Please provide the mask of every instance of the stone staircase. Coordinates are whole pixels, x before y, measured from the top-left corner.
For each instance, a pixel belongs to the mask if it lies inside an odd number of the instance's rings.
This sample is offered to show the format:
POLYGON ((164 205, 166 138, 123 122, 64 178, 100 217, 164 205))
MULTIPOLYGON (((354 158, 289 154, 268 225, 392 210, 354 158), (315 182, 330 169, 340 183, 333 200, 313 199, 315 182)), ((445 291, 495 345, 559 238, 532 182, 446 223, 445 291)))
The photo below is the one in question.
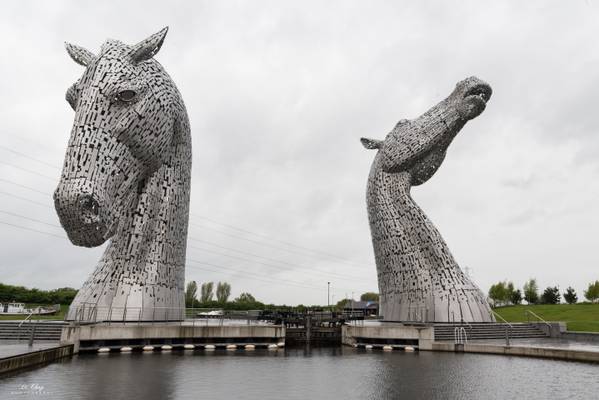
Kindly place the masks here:
POLYGON ((29 340, 32 330, 35 325, 34 341, 42 340, 47 341, 59 341, 60 339, 62 328, 67 323, 60 321, 25 321, 19 329, 20 321, 0 321, 0 341, 12 341, 19 340, 24 341, 29 340))
POLYGON ((434 331, 435 341, 454 341, 454 337, 455 328, 464 328, 467 336, 467 340, 482 340, 505 339, 506 335, 506 327, 508 328, 510 339, 539 338, 547 337, 549 336, 533 324, 523 323, 512 323, 512 329, 506 323, 471 323, 469 324, 434 324, 434 331))

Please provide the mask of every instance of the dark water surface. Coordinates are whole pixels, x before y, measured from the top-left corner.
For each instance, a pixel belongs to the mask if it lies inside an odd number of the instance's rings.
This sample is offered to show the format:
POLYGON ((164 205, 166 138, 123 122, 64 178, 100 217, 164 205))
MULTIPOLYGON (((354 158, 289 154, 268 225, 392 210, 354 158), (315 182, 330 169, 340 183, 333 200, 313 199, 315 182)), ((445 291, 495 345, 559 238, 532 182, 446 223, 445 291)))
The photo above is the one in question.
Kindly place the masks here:
POLYGON ((0 399, 130 399, 414 399, 599 399, 599 366, 595 364, 503 356, 426 352, 415 353, 368 351, 349 348, 314 348, 271 351, 266 350, 226 352, 185 352, 82 355, 38 369, 0 378, 0 399))

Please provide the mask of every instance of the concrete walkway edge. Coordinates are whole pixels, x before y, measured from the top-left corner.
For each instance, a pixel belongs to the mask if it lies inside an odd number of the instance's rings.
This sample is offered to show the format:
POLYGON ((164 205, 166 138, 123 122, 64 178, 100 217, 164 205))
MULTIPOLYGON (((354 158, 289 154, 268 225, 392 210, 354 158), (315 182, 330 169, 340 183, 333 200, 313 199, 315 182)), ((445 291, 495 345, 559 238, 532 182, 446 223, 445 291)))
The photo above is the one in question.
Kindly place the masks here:
POLYGON ((522 356, 557 359, 574 361, 595 362, 599 362, 599 352, 542 347, 516 346, 495 345, 487 344, 460 344, 433 342, 431 350, 438 351, 490 354, 522 356))

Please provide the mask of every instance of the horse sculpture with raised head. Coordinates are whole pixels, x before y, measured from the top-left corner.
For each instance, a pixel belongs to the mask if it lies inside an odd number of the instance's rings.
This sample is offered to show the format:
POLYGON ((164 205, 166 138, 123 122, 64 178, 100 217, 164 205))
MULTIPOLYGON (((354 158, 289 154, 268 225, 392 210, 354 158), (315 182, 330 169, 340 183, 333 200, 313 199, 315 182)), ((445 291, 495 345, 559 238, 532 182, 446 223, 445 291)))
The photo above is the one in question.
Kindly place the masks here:
POLYGON ((133 46, 114 40, 106 40, 98 56, 79 46, 66 43, 66 49, 73 60, 85 67, 84 75, 66 92, 66 100, 76 112, 60 181, 54 195, 55 207, 62 225, 72 243, 79 246, 94 247, 111 240, 94 272, 79 291, 70 308, 67 320, 178 320, 184 316, 184 274, 190 191, 191 145, 189 121, 182 98, 171 78, 153 57, 159 50, 168 31, 164 29, 133 46))
POLYGON ((490 308, 483 294, 460 269, 438 231, 410 196, 411 187, 426 182, 437 170, 444 159, 448 146, 466 123, 483 112, 492 92, 490 85, 474 77, 459 82, 450 96, 414 120, 401 120, 383 141, 361 138, 363 145, 369 149, 378 149, 368 178, 367 197, 368 213, 376 262, 380 296, 380 308, 385 320, 396 321, 450 322, 489 322, 494 321, 490 308))

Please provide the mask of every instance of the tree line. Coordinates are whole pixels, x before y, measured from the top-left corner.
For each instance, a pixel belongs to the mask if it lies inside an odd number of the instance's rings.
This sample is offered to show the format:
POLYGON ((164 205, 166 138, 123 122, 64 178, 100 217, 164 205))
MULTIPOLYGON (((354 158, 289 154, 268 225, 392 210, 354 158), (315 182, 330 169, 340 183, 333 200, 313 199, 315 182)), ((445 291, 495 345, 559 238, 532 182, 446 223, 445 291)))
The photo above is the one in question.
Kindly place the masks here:
MULTIPOLYGON (((488 296, 494 306, 516 305, 521 304, 523 300, 530 304, 559 304, 563 295, 564 301, 569 304, 574 304, 578 302, 578 296, 576 292, 572 287, 568 287, 562 294, 557 286, 548 286, 540 295, 536 279, 532 278, 523 284, 522 291, 515 288, 513 282, 503 281, 492 285, 488 292, 488 296)), ((599 302, 599 280, 589 284, 586 290, 583 291, 583 295, 589 302, 594 303, 599 302)))
POLYGON ((60 288, 51 290, 42 290, 35 288, 28 288, 21 286, 14 286, 0 283, 0 303, 15 302, 25 303, 48 304, 58 304, 69 305, 72 301, 77 293, 77 290, 69 287, 60 288))
POLYGON ((231 294, 231 285, 226 282, 218 282, 215 289, 214 282, 206 282, 201 285, 198 299, 198 285, 196 281, 191 281, 186 284, 185 299, 186 308, 218 308, 242 310, 259 309, 266 309, 266 305, 256 300, 254 296, 246 292, 242 293, 232 301, 228 301, 231 294))
MULTIPOLYGON (((198 294, 198 285, 196 281, 191 281, 186 284, 185 299, 185 304, 187 308, 222 308, 226 310, 259 310, 288 311, 295 310, 300 312, 311 309, 316 310, 320 310, 325 307, 318 305, 308 306, 301 304, 294 306, 266 304, 259 301, 250 293, 244 292, 230 302, 229 299, 231 292, 231 285, 226 282, 218 282, 215 289, 214 282, 206 282, 200 285, 198 294)), ((379 297, 378 293, 370 292, 365 292, 360 297, 360 301, 378 301, 379 297)), ((350 300, 343 299, 333 307, 341 311, 350 300)))

